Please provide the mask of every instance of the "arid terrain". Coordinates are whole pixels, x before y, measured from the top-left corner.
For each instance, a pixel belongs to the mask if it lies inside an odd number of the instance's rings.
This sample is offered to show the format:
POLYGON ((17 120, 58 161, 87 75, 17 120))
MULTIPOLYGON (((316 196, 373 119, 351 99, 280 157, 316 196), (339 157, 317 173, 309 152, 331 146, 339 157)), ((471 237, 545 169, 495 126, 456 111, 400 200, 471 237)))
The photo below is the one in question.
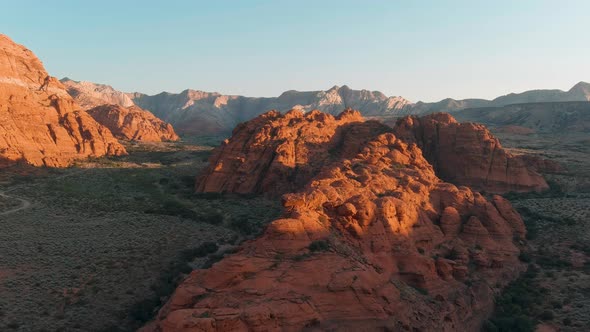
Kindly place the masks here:
POLYGON ((500 129, 490 128, 513 153, 537 153, 562 164, 566 171, 558 174, 544 174, 553 188, 543 193, 515 194, 505 195, 522 215, 527 227, 528 251, 520 258, 529 264, 529 271, 503 293, 499 294, 494 322, 499 326, 507 323, 506 317, 530 317, 534 323, 539 323, 549 331, 590 331, 590 150, 588 133, 566 133, 514 134, 500 129))
POLYGON ((326 91, 285 91, 277 97, 256 98, 187 89, 180 93, 125 93, 108 85, 53 78, 33 52, 0 33, 0 331, 102 331, 181 332, 206 331, 470 331, 501 332, 590 331, 590 83, 580 82, 568 90, 531 90, 490 99, 446 99, 430 103, 409 101, 402 97, 337 85, 326 91))
POLYGON ((130 331, 140 326, 153 315, 153 310, 170 295, 182 274, 216 260, 245 238, 259 234, 262 225, 277 216, 279 201, 260 198, 201 196, 193 194, 194 176, 204 166, 211 147, 184 143, 128 144, 130 156, 99 159, 80 163, 68 169, 52 169, 2 170, 0 184, 0 222, 2 226, 0 239, 0 331, 130 331))

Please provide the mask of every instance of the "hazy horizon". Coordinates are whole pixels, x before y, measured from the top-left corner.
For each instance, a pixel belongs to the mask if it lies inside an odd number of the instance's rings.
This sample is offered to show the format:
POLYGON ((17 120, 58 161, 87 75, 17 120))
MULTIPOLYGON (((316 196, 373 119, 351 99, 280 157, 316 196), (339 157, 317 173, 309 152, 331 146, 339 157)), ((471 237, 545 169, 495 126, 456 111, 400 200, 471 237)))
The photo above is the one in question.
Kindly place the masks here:
POLYGON ((590 81, 590 50, 580 33, 590 28, 586 15, 590 10, 590 2, 571 1, 558 5, 548 1, 495 2, 488 4, 477 4, 467 1, 437 2, 433 1, 405 4, 371 0, 370 5, 349 1, 296 2, 266 1, 236 2, 173 1, 158 5, 139 1, 88 3, 60 1, 48 3, 39 1, 34 4, 12 2, 3 6, 1 32, 31 49, 43 61, 50 75, 111 85, 117 90, 155 94, 165 91, 176 93, 188 89, 254 97, 274 97, 287 90, 307 91, 328 89, 335 85, 381 92, 389 96, 400 96, 412 101, 434 102, 447 98, 462 99, 471 98, 492 99, 502 95, 537 89, 557 89, 566 91, 580 81, 590 81))

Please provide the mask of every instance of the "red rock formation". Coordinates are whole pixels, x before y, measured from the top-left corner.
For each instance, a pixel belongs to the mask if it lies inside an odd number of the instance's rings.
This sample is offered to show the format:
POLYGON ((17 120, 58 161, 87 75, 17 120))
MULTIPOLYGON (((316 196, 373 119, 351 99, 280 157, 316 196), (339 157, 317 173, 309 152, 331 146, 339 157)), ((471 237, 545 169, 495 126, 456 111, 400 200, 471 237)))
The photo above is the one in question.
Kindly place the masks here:
POLYGON ((76 110, 78 108, 58 80, 48 75, 39 59, 29 50, 20 45, 16 44, 5 35, 0 35, 0 97, 0 159, 4 160, 3 164, 19 161, 23 161, 36 166, 64 167, 68 165, 74 160, 90 156, 115 155, 126 154, 125 150, 112 135, 109 130, 99 124, 85 112, 76 110))
POLYGON ((426 159, 432 164, 438 176, 445 180, 458 185, 466 185, 478 190, 499 193, 514 191, 537 191, 546 190, 548 186, 543 177, 539 174, 521 158, 512 155, 503 149, 500 143, 483 125, 472 123, 458 123, 451 115, 444 113, 437 113, 422 117, 410 116, 398 120, 394 128, 396 135, 408 142, 416 143, 422 150, 426 159))
POLYGON ((528 167, 540 173, 562 173, 566 171, 563 166, 559 163, 552 160, 545 159, 541 157, 534 155, 524 154, 518 156, 528 167))
POLYGON ((196 191, 201 192, 264 193, 274 194, 288 192, 299 188, 306 183, 324 166, 332 160, 354 156, 367 140, 391 129, 375 121, 364 121, 359 112, 348 110, 336 117, 326 113, 314 111, 305 114, 298 110, 293 110, 283 115, 275 111, 268 112, 235 128, 231 139, 225 141, 212 155, 209 166, 197 181, 196 191))
MULTIPOLYGON (((332 147, 333 158, 326 157, 326 149, 312 148, 318 153, 306 153, 308 163, 327 162, 297 193, 283 195, 284 217, 272 222, 260 238, 245 243, 238 252, 207 269, 194 271, 180 286, 145 331, 220 331, 383 330, 458 331, 477 330, 483 320, 493 309, 493 288, 501 287, 515 278, 524 267, 518 260, 519 249, 514 243, 525 236, 524 223, 507 201, 496 195, 491 202, 466 187, 459 187, 439 180, 417 146, 408 145, 390 133, 380 134, 366 141, 362 130, 350 136, 348 145, 333 144, 328 133, 338 131, 335 123, 348 116, 362 123, 355 113, 348 112, 338 120, 316 113, 309 117, 291 113, 283 117, 275 113, 267 114, 237 128, 235 134, 243 143, 239 150, 233 138, 212 158, 215 189, 258 188, 265 190, 276 190, 272 187, 250 185, 242 187, 232 185, 246 182, 224 181, 224 177, 235 178, 230 171, 243 168, 233 166, 222 172, 216 169, 220 161, 239 160, 238 165, 250 164, 251 176, 261 179, 257 164, 250 157, 296 150, 306 144, 293 142, 315 142, 332 147), (303 120, 311 122, 332 124, 318 131, 314 125, 300 124, 303 120), (292 149, 277 149, 284 143, 292 149), (247 146, 254 142, 260 142, 260 146, 247 146), (307 138, 315 133, 315 140, 307 138)), ((277 168, 271 164, 264 167, 266 172, 277 168)), ((272 181, 276 186, 284 182, 272 181)))
POLYGON ((110 129, 114 136, 120 139, 131 140, 156 142, 165 141, 175 141, 179 139, 171 125, 160 120, 151 113, 136 106, 124 107, 117 105, 103 105, 91 109, 87 111, 96 121, 110 129))

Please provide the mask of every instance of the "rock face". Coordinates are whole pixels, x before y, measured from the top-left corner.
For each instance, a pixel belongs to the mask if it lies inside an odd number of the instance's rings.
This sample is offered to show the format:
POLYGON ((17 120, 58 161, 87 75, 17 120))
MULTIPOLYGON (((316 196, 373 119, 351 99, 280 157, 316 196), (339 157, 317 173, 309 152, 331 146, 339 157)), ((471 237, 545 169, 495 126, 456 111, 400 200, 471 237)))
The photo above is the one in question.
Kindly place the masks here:
POLYGON ((162 92, 156 95, 148 95, 141 93, 126 93, 115 90, 111 86, 87 82, 79 82, 64 78, 62 82, 76 101, 86 109, 106 104, 114 104, 126 107, 136 104, 172 125, 181 134, 201 136, 216 135, 228 135, 237 124, 250 120, 264 112, 273 109, 283 113, 293 109, 299 109, 308 112, 315 109, 335 115, 345 108, 360 109, 363 116, 382 118, 428 114, 438 112, 455 112, 467 109, 501 107, 511 104, 536 102, 543 103, 551 102, 590 101, 590 84, 583 82, 578 83, 568 91, 554 90, 534 90, 499 97, 493 100, 477 99, 458 100, 447 98, 437 102, 420 102, 413 103, 402 97, 396 96, 389 97, 379 91, 355 90, 345 86, 335 86, 327 90, 311 91, 286 91, 277 97, 260 98, 221 94, 216 92, 207 92, 188 89, 179 93, 162 92))
MULTIPOLYGON (((476 331, 493 309, 493 288, 502 287, 515 278, 524 267, 518 260, 519 250, 516 243, 526 235, 523 223, 508 201, 497 195, 490 201, 469 189, 440 181, 416 144, 408 145, 390 133, 378 133, 367 139, 364 131, 350 132, 349 144, 332 146, 334 158, 326 158, 325 153, 307 153, 307 163, 325 163, 314 177, 302 185, 293 184, 294 193, 283 195, 284 217, 272 222, 260 238, 244 243, 239 251, 205 270, 196 270, 182 283, 145 331, 281 331, 322 330, 368 331, 378 330, 431 331, 476 331)), ((244 159, 240 164, 253 163, 260 151, 273 155, 281 144, 265 138, 275 130, 288 130, 286 142, 314 142, 331 146, 329 138, 324 138, 310 126, 298 122, 348 123, 323 127, 329 132, 351 125, 368 124, 359 121, 357 113, 350 112, 332 119, 318 112, 309 117, 294 112, 283 116, 273 112, 258 118, 236 130, 234 134, 241 139, 247 134, 260 137, 261 146, 239 155, 237 146, 230 149, 231 141, 217 153, 212 165, 218 160, 244 159), (267 129, 246 131, 250 127, 267 129), (311 133, 318 141, 307 138, 311 133), (284 127, 274 128, 279 121, 284 127)), ((215 184, 234 174, 221 171, 215 184)), ((248 186, 256 191, 274 190, 270 187, 248 186)), ((298 143, 290 150, 307 145, 298 143)))
POLYGON ((463 185, 488 192, 501 193, 512 191, 540 191, 548 189, 548 185, 541 175, 534 171, 522 157, 512 155, 503 149, 500 143, 483 125, 472 123, 458 123, 451 115, 444 113, 438 113, 422 117, 410 116, 398 120, 394 128, 397 136, 408 142, 416 143, 422 150, 426 159, 431 163, 440 178, 458 185, 463 185))
POLYGON ((299 188, 306 183, 324 166, 334 160, 353 157, 367 140, 392 129, 376 121, 364 121, 359 112, 348 110, 336 117, 316 110, 305 114, 299 110, 293 110, 283 115, 276 111, 268 112, 248 122, 239 125, 234 131, 232 138, 223 142, 212 154, 209 166, 197 181, 196 191, 201 192, 214 192, 282 194, 299 188))
POLYGON ((152 112, 157 116, 174 125, 178 132, 191 135, 208 135, 229 133, 238 123, 249 120, 268 110, 274 109, 283 112, 293 109, 299 109, 307 112, 315 109, 335 115, 346 108, 362 109, 365 115, 387 114, 400 111, 410 103, 402 97, 388 97, 378 91, 354 90, 346 86, 335 86, 325 91, 312 91, 306 92, 288 91, 275 98, 254 98, 239 96, 224 95, 194 90, 186 90, 178 94, 174 94, 165 92, 154 96, 150 96, 138 93, 130 94, 136 104, 152 112))
POLYGON ((112 135, 107 128, 99 124, 84 111, 80 111, 61 83, 46 72, 41 62, 31 51, 15 43, 4 35, 0 35, 0 117, 0 159, 4 160, 1 164, 7 164, 18 161, 40 166, 62 167, 68 165, 74 160, 90 156, 115 155, 126 154, 125 150, 112 135))
POLYGON ((84 110, 107 104, 108 105, 118 105, 124 107, 129 107, 134 106, 133 101, 124 93, 116 90, 111 87, 112 86, 83 81, 75 81, 68 78, 64 78, 59 81, 66 87, 68 92, 79 106, 80 105, 84 110))
POLYGON ((163 141, 175 141, 179 139, 171 125, 157 118, 151 113, 136 106, 124 107, 117 105, 103 105, 88 110, 87 112, 99 123, 107 127, 112 132, 114 136, 120 139, 142 141, 158 142, 163 141))
POLYGON ((190 90, 186 90, 178 94, 164 92, 153 96, 138 93, 128 94, 136 104, 150 111, 160 118, 172 124, 179 133, 190 135, 210 135, 229 134, 238 123, 250 120, 265 111, 273 109, 283 112, 293 109, 298 109, 308 112, 315 109, 335 115, 345 108, 360 109, 363 116, 378 117, 397 117, 405 115, 419 115, 440 112, 454 112, 466 109, 500 107, 515 103, 584 101, 590 101, 590 84, 581 81, 568 91, 554 90, 536 90, 502 96, 493 100, 475 99, 456 100, 449 98, 436 102, 421 102, 413 103, 402 97, 395 96, 389 97, 379 91, 355 90, 345 86, 335 86, 327 90, 315 91, 287 91, 275 98, 256 98, 190 90))

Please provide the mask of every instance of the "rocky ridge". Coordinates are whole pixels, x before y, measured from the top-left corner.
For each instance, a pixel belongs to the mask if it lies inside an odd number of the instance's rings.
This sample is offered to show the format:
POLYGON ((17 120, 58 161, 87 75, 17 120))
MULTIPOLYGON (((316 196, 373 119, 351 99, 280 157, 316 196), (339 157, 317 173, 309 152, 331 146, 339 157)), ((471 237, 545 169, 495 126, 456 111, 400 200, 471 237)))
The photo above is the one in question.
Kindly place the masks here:
POLYGON ((108 85, 100 84, 84 81, 75 81, 68 78, 64 78, 59 81, 66 87, 68 92, 76 102, 79 105, 84 109, 88 109, 107 104, 108 105, 118 105, 124 107, 129 107, 134 106, 134 104, 127 94, 116 90, 108 85))
POLYGON ((77 82, 64 77, 63 82, 68 85, 68 90, 77 102, 90 108, 105 104, 116 104, 127 107, 134 103, 174 126, 180 134, 201 136, 229 134, 237 124, 251 119, 266 111, 273 109, 283 113, 295 108, 308 112, 316 109, 334 115, 347 108, 360 109, 363 116, 380 118, 397 117, 408 115, 421 115, 439 112, 455 112, 468 109, 503 107, 511 104, 528 103, 561 103, 590 101, 590 83, 580 82, 567 91, 555 90, 533 90, 501 96, 492 100, 478 99, 467 99, 459 100, 447 98, 437 102, 420 102, 413 103, 403 97, 395 96, 389 97, 379 91, 355 90, 345 86, 335 86, 327 90, 311 91, 288 90, 277 97, 260 98, 231 95, 188 89, 179 93, 162 92, 156 95, 148 95, 141 93, 124 93, 113 89, 109 86, 87 82, 77 82))
POLYGON ((300 110, 293 110, 283 115, 276 111, 268 112, 235 128, 232 138, 223 142, 221 146, 215 149, 209 160, 210 164, 197 181, 196 191, 201 192, 223 192, 243 194, 257 193, 280 194, 295 190, 309 181, 322 167, 335 160, 353 157, 366 141, 383 132, 392 131, 388 127, 376 121, 365 121, 358 111, 348 110, 337 116, 316 111, 305 113, 300 110))
POLYGON ((18 162, 24 162, 37 166, 63 167, 71 164, 74 160, 91 156, 96 157, 106 155, 119 155, 127 153, 107 128, 99 124, 89 115, 78 107, 58 80, 48 75, 39 59, 29 49, 15 43, 8 37, 0 34, 0 116, 0 164, 6 165, 18 162))
POLYGON ((170 124, 164 122, 156 117, 151 113, 136 106, 125 107, 118 105, 103 105, 92 108, 87 111, 97 122, 107 127, 112 132, 114 136, 120 139, 129 140, 154 142, 167 141, 177 141, 179 138, 170 124))
POLYGON ((389 97, 378 91, 355 90, 345 86, 335 86, 327 90, 313 91, 287 91, 274 98, 256 98, 205 92, 194 90, 186 90, 178 94, 166 92, 152 96, 139 93, 128 94, 135 103, 175 126, 180 133, 191 135, 228 134, 238 123, 249 120, 268 110, 274 109, 283 112, 296 108, 308 112, 315 109, 335 115, 345 108, 360 109, 363 116, 378 117, 397 117, 407 115, 420 115, 438 112, 454 112, 466 109, 486 107, 499 107, 517 103, 586 101, 590 100, 590 84, 581 81, 568 91, 554 90, 536 90, 502 96, 493 100, 477 99, 456 100, 449 98, 436 102, 421 102, 413 103, 402 97, 389 97))
POLYGON ((492 107, 468 109, 457 112, 453 114, 459 121, 470 121, 482 123, 492 127, 499 128, 509 126, 517 126, 528 129, 537 133, 553 133, 562 135, 572 133, 585 133, 590 132, 590 102, 579 101, 577 102, 561 102, 517 104, 500 107, 492 107))

